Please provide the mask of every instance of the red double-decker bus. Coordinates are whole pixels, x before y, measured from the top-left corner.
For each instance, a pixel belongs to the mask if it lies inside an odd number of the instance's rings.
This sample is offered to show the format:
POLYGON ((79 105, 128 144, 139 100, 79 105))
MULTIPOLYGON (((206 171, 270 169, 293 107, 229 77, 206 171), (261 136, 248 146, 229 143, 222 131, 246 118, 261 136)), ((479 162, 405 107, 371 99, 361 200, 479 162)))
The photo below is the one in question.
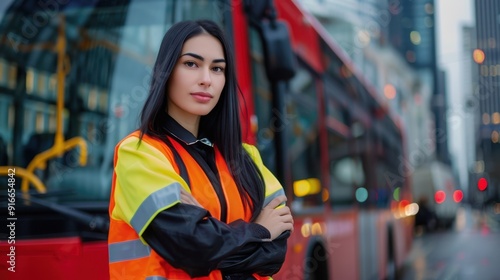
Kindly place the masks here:
POLYGON ((3 225, 0 230, 0 279, 108 279, 107 215, 112 173, 114 147, 119 140, 137 127, 139 111, 147 95, 152 66, 163 35, 172 24, 181 20, 207 18, 218 22, 232 39, 237 59, 237 72, 242 94, 242 117, 246 142, 257 145, 265 162, 285 187, 295 222, 295 229, 290 239, 285 263, 274 279, 374 279, 395 278, 411 245, 413 217, 407 210, 411 201, 409 176, 401 166, 405 156, 404 130, 378 99, 378 95, 339 47, 313 18, 293 0, 263 1, 227 0, 34 0, 4 1, 0 5, 0 190, 3 225))

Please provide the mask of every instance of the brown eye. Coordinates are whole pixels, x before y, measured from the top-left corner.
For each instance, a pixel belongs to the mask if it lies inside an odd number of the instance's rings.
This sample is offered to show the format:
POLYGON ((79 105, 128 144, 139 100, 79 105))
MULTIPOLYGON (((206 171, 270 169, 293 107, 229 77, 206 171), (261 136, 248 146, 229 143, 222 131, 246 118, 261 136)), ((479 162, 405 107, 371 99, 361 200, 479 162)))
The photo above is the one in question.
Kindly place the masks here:
POLYGON ((217 66, 215 67, 213 67, 212 70, 216 72, 224 72, 225 69, 223 67, 217 66))
POLYGON ((185 65, 189 67, 196 67, 197 66, 195 62, 190 61, 186 61, 185 63, 184 61, 184 65, 185 65))

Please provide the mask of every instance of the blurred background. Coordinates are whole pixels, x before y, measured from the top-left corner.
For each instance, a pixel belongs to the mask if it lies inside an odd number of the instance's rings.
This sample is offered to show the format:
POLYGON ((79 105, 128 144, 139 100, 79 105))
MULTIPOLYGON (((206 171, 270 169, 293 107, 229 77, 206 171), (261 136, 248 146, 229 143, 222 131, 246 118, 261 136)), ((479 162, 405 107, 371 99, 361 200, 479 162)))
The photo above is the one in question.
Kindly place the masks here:
POLYGON ((498 126, 500 122, 497 105, 499 101, 496 90, 496 67, 496 62, 488 63, 496 60, 497 5, 496 1, 420 1, 414 0, 400 1, 300 1, 316 16, 371 82, 385 98, 391 109, 401 116, 408 131, 408 149, 410 162, 416 167, 423 166, 433 160, 444 164, 453 175, 455 187, 463 191, 465 201, 481 206, 499 198, 498 182, 500 174, 498 163, 498 126), (436 142, 434 153, 421 149, 430 136, 436 142), (403 73, 411 77, 412 81, 405 81, 403 73), (484 177, 484 191, 479 181, 484 177))
POLYGON ((173 0, 21 0, 0 2, 0 200, 2 224, 15 223, 15 229, 2 226, 0 233, 1 273, 2 279, 29 279, 43 274, 49 279, 107 279, 107 249, 108 205, 113 164, 113 150, 118 141, 137 127, 139 113, 148 93, 152 68, 162 37, 171 25, 181 20, 207 18, 222 25, 234 45, 242 104, 242 122, 245 141, 257 145, 264 161, 285 187, 296 222, 285 264, 275 279, 500 279, 493 260, 500 256, 499 249, 500 191, 500 2, 494 0, 173 0), (16 274, 8 272, 11 266, 18 268, 16 274))

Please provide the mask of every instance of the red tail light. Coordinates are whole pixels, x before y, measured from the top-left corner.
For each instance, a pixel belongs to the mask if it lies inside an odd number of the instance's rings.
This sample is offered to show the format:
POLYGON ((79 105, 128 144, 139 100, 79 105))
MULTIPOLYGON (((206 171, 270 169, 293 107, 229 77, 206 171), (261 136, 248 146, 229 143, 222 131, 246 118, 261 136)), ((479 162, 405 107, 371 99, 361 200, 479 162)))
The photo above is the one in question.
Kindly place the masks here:
POLYGON ((461 201, 463 198, 463 192, 460 190, 455 190, 453 194, 453 198, 456 203, 462 202, 461 201))
POLYGON ((484 191, 488 187, 488 183, 487 179, 486 179, 483 177, 478 180, 477 186, 480 191, 484 191))
POLYGON ((446 195, 444 191, 437 191, 435 194, 435 199, 436 203, 440 204, 444 202, 446 198, 446 195))

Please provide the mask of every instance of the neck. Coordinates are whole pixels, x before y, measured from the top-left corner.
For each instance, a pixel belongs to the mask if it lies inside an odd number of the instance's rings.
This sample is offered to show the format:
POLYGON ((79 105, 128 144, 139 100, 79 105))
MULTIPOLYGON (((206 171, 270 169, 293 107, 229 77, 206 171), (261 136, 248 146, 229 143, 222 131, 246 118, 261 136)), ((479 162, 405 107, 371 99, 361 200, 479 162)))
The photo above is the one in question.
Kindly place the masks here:
POLYGON ((169 115, 176 121, 184 128, 197 138, 198 138, 198 132, 199 128, 200 118, 199 116, 194 117, 192 116, 182 116, 169 115))

